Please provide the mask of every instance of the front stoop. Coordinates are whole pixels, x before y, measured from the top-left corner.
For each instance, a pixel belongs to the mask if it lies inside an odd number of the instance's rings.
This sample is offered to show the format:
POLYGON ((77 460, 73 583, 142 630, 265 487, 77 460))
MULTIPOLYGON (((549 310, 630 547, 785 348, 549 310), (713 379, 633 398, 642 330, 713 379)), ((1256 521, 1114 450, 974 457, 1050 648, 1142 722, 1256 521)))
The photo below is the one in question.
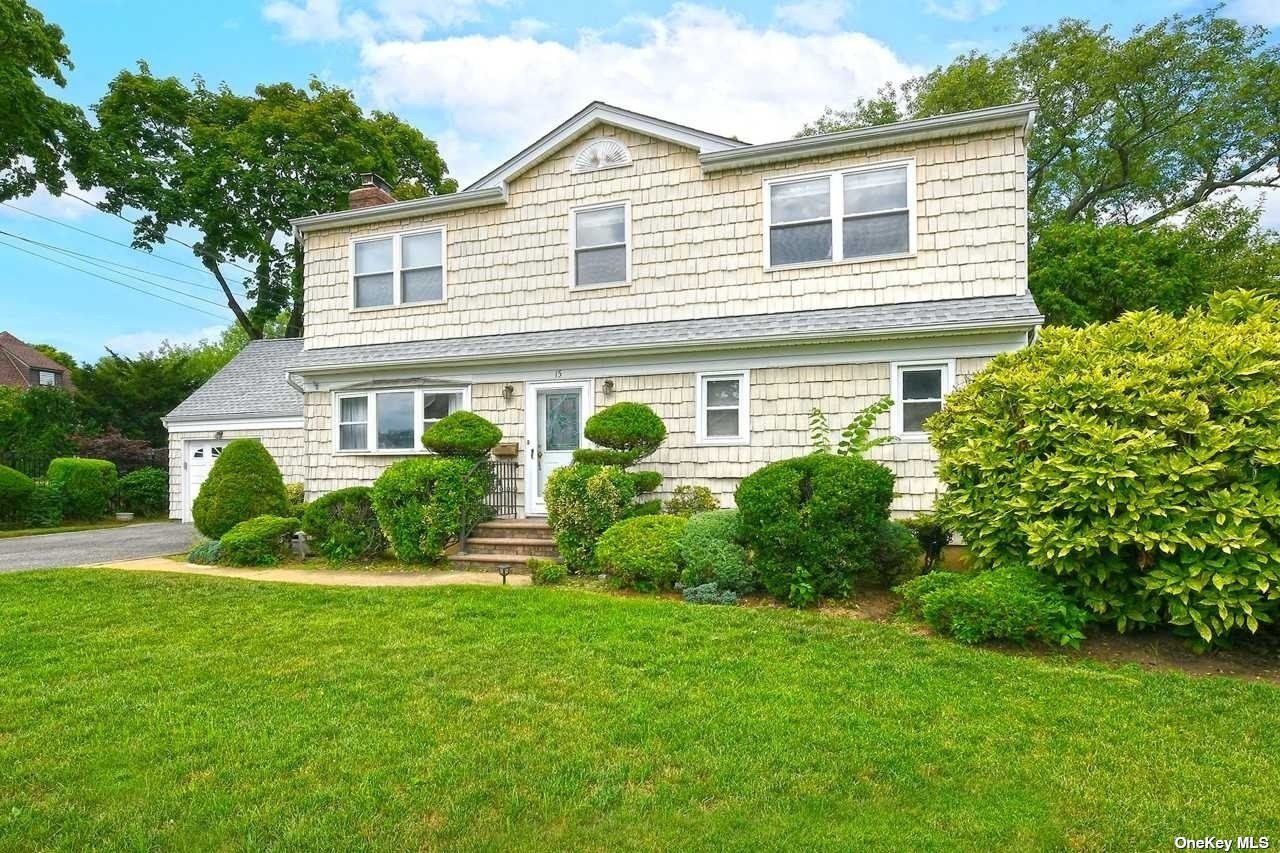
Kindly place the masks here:
POLYGON ((467 540, 467 554, 448 553, 447 558, 454 568, 497 572, 504 563, 514 575, 528 573, 527 562, 532 557, 560 561, 555 545, 552 531, 545 521, 537 519, 512 519, 486 522, 476 526, 467 540))

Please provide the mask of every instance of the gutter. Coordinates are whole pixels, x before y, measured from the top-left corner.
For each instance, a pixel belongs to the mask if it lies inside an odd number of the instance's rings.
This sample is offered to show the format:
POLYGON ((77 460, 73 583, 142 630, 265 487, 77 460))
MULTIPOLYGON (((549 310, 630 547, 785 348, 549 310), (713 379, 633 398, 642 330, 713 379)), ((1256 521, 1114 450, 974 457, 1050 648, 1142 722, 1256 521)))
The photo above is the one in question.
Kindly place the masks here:
POLYGON ((361 208, 311 215, 290 220, 295 236, 310 231, 347 225, 374 223, 404 218, 417 215, 427 215, 506 203, 506 193, 503 188, 491 188, 465 191, 361 208))
POLYGON ((757 145, 700 155, 699 159, 704 172, 709 173, 743 166, 764 164, 889 145, 895 143, 933 138, 996 128, 1022 126, 1030 131, 1037 108, 1035 101, 1013 104, 890 124, 757 145))

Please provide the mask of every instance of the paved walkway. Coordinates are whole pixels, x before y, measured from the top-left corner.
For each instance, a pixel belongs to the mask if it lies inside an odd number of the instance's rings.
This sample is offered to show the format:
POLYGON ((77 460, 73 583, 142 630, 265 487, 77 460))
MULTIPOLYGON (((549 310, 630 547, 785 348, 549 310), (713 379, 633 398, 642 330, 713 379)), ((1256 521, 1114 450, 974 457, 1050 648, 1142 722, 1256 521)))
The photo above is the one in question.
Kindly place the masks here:
MULTIPOLYGON (((357 587, 423 587, 447 585, 502 585, 502 577, 495 572, 449 571, 431 571, 420 573, 383 573, 359 571, 220 567, 181 563, 165 558, 151 558, 103 563, 102 567, 133 571, 153 571, 235 578, 284 583, 357 587)), ((530 576, 511 574, 507 579, 508 586, 527 586, 531 584, 530 576)))
POLYGON ((192 525, 173 522, 156 522, 101 529, 6 538, 0 539, 0 572, 39 568, 78 566, 185 552, 190 549, 196 537, 192 525))

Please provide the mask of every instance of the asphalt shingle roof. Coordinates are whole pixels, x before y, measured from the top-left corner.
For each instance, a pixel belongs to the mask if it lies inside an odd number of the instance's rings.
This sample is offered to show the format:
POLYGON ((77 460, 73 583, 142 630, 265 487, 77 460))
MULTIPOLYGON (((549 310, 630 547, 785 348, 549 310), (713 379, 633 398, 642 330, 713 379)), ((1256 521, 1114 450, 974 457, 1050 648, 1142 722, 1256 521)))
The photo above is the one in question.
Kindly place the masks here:
POLYGON ((287 382, 286 366, 302 352, 303 341, 299 338, 252 341, 223 368, 168 415, 173 420, 229 419, 237 417, 302 416, 303 396, 287 382))
POLYGON ((825 336, 851 338, 919 332, 958 330, 1003 324, 1032 326, 1044 321, 1030 294, 1021 296, 975 298, 635 324, 316 349, 302 351, 284 366, 295 371, 335 366, 353 366, 538 355, 579 354, 623 349, 749 342, 753 340, 804 340, 825 336))

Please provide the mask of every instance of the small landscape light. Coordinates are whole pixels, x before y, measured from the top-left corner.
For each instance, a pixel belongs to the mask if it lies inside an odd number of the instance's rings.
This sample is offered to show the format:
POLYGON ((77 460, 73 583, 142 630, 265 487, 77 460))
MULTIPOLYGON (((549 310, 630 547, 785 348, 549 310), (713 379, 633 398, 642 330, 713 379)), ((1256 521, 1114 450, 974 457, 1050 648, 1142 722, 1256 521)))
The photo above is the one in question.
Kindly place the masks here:
POLYGON ((502 563, 498 565, 498 572, 502 579, 502 584, 506 586, 508 574, 510 573, 510 565, 506 563, 502 563))

